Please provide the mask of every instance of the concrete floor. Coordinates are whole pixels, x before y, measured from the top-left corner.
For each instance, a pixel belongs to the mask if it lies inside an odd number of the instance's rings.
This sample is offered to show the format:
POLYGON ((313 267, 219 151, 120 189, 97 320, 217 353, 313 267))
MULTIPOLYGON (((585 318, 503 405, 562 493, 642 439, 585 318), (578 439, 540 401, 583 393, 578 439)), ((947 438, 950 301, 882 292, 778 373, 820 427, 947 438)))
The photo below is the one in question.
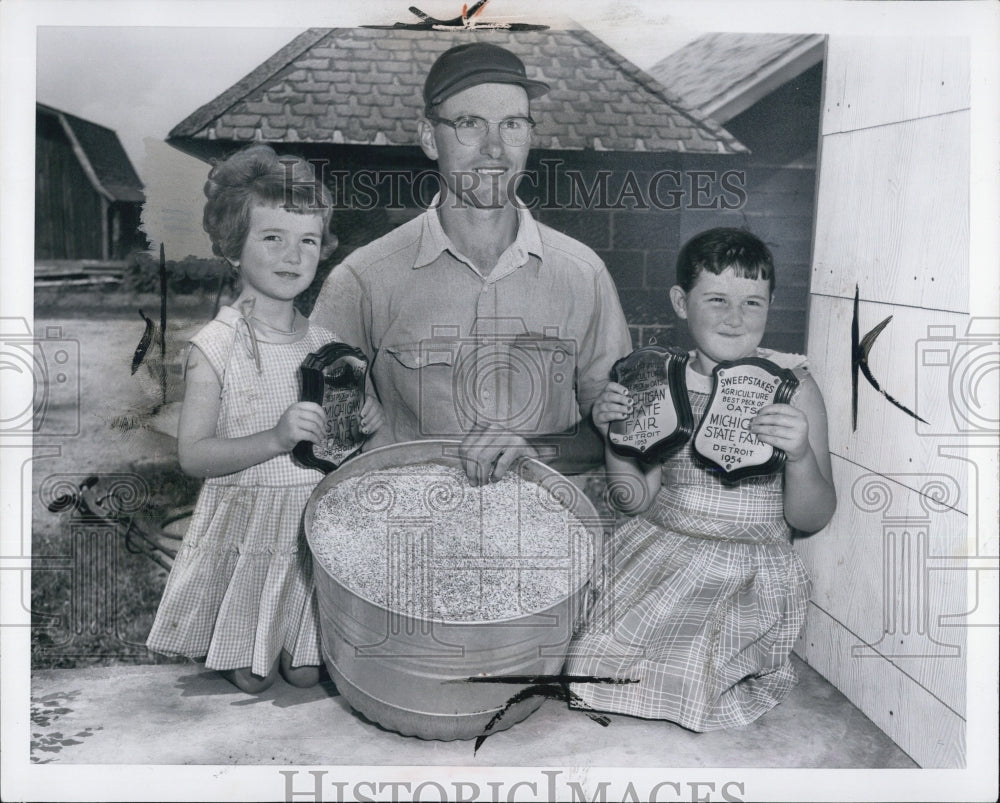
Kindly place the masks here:
POLYGON ((215 673, 193 664, 39 671, 32 674, 32 762, 60 764, 349 765, 459 765, 522 767, 555 766, 804 768, 916 768, 916 764, 826 680, 795 657, 800 683, 787 700, 746 729, 697 734, 666 722, 614 716, 605 728, 563 703, 550 700, 526 720, 489 738, 475 755, 472 741, 436 742, 401 736, 372 724, 353 713, 330 681, 309 689, 298 689, 279 682, 260 697, 244 695, 215 673))

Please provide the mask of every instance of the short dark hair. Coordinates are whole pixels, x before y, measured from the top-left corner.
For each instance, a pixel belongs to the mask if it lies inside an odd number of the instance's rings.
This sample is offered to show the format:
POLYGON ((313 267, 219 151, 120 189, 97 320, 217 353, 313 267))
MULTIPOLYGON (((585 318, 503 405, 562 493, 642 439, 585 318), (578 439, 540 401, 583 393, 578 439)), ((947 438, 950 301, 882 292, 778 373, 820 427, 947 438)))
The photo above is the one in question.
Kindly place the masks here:
POLYGON ((677 284, 687 293, 694 287, 701 272, 708 271, 717 275, 731 268, 738 277, 769 280, 770 293, 774 291, 776 277, 772 253, 758 237, 744 229, 719 227, 707 230, 691 238, 683 245, 677 259, 676 272, 677 284))
POLYGON ((323 223, 320 259, 326 258, 337 247, 337 240, 329 229, 332 212, 332 196, 309 162, 296 156, 280 156, 267 145, 255 144, 236 152, 213 167, 203 189, 207 198, 203 216, 203 227, 211 238, 213 253, 232 261, 238 261, 250 229, 251 210, 256 206, 279 207, 295 213, 321 215, 323 223))

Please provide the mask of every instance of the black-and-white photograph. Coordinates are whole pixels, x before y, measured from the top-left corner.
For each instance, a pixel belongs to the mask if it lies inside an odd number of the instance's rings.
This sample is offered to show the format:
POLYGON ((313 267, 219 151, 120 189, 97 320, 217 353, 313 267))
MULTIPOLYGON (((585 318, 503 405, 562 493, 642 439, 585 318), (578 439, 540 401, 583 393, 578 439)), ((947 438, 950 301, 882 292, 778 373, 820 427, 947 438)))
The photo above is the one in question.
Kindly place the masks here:
POLYGON ((995 800, 997 795, 998 467, 1000 448, 1000 7, 988 2, 674 2, 594 0, 545 6, 520 0, 377 0, 348 9, 332 3, 7 0, 0 8, 0 261, 2 788, 8 800, 554 801, 995 800))

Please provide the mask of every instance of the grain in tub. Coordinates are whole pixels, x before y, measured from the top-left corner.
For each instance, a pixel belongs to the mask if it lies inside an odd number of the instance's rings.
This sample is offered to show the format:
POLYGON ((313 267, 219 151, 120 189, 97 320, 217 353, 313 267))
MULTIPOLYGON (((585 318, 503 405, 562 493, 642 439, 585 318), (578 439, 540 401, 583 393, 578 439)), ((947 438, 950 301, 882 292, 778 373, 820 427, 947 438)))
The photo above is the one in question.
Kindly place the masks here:
MULTIPOLYGON (((357 456, 319 484, 306 511, 306 528, 314 559, 325 662, 342 695, 355 709, 386 728, 428 739, 468 739, 478 737, 522 685, 462 682, 467 677, 556 674, 560 671, 600 546, 601 526, 591 502, 564 477, 535 460, 520 461, 501 481, 480 487, 470 486, 451 445, 433 440, 385 447, 357 456)), ((529 715, 542 703, 537 697, 511 707, 489 732, 506 728, 529 715)))

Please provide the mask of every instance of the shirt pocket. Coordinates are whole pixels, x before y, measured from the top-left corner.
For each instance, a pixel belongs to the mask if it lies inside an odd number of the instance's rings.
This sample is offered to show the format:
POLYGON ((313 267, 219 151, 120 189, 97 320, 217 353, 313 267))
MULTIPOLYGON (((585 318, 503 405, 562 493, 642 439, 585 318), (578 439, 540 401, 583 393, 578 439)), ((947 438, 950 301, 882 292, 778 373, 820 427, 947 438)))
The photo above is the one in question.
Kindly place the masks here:
POLYGON ((390 357, 387 369, 396 393, 410 410, 424 437, 461 437, 475 426, 497 426, 526 436, 559 432, 572 426, 578 418, 575 391, 576 350, 574 341, 532 334, 494 338, 474 338, 401 344, 384 347, 390 357))
POLYGON ((420 343, 385 346, 384 350, 402 367, 411 370, 417 370, 425 368, 448 367, 453 367, 457 358, 457 352, 460 347, 459 343, 454 340, 439 344, 420 343))
POLYGON ((462 405, 455 403, 462 390, 455 387, 455 368, 462 344, 458 341, 425 342, 403 343, 383 347, 386 356, 375 372, 376 383, 384 404, 398 404, 395 418, 401 415, 409 419, 408 429, 417 431, 422 438, 461 438, 472 423, 459 421, 458 412, 462 405), (388 381, 389 387, 379 384, 388 381))

